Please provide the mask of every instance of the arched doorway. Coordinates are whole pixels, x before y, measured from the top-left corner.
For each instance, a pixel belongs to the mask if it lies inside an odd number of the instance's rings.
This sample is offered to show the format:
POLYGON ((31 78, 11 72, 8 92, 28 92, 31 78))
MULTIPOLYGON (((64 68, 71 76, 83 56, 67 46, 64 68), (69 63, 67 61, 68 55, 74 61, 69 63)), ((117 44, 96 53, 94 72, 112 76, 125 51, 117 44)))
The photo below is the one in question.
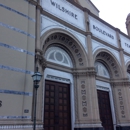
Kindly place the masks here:
MULTIPOLYGON (((70 99, 71 93, 71 87, 70 85, 72 81, 73 83, 72 78, 70 81, 70 76, 67 72, 66 75, 64 72, 48 68, 45 71, 45 87, 44 106, 44 129, 47 130, 71 130, 71 97, 70 99)), ((71 59, 67 53, 61 48, 52 46, 47 49, 45 55, 45 59, 49 62, 55 63, 55 65, 58 64, 62 65, 63 67, 67 67, 72 68, 73 66, 71 59)))
MULTIPOLYGON (((113 121, 111 107, 110 99, 111 93, 110 94, 111 90, 110 85, 111 84, 100 81, 97 81, 97 89, 98 101, 99 107, 100 119, 105 130, 114 130, 113 125, 113 121)), ((110 76, 109 73, 105 66, 101 63, 100 62, 96 62, 95 67, 96 67, 97 75, 101 76, 105 78, 108 78, 109 80, 110 76)))
POLYGON ((97 90, 98 100, 99 107, 100 119, 105 130, 112 130, 116 129, 116 125, 115 111, 113 97, 112 90, 110 82, 110 78, 111 79, 116 77, 117 79, 120 75, 118 66, 114 59, 109 53, 105 52, 101 52, 97 54, 95 61, 95 66, 97 74, 96 81, 97 90))
POLYGON ((44 129, 51 130, 74 130, 76 110, 74 109, 77 109, 75 101, 75 96, 76 86, 73 75, 73 70, 80 69, 87 66, 87 57, 83 48, 82 45, 77 43, 74 39, 67 35, 62 33, 54 33, 50 35, 43 41, 42 41, 43 46, 42 51, 43 49, 43 55, 46 60, 47 66, 45 70, 44 71, 44 77, 45 85, 42 87, 44 88, 43 93, 44 102, 43 103, 43 115, 44 129))

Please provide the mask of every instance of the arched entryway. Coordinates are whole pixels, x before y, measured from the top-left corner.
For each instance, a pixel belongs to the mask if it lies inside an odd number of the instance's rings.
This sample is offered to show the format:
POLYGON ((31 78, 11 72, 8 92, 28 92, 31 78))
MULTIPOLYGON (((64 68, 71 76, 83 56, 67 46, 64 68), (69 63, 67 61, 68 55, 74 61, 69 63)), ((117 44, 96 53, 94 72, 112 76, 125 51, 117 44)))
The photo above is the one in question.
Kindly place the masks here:
POLYGON ((67 35, 62 33, 53 33, 48 36, 44 41, 42 51, 43 49, 43 55, 46 60, 46 68, 44 71, 44 83, 45 83, 43 87, 44 88, 43 93, 43 100, 44 98, 43 105, 43 115, 44 129, 47 130, 74 130, 75 114, 75 101, 74 103, 75 95, 75 90, 73 74, 73 70, 80 69, 86 66, 87 66, 87 58, 84 50, 81 44, 78 44, 74 39, 67 35))
MULTIPOLYGON (((45 71, 44 75, 45 79, 45 87, 44 106, 44 129, 47 130, 71 130, 71 99, 70 97, 72 92, 71 91, 71 87, 73 86, 70 86, 73 81, 73 80, 68 77, 70 77, 68 73, 65 74, 64 72, 58 70, 46 68, 45 71), (64 75, 68 75, 67 77, 64 75)), ((74 68, 73 67, 73 65, 71 59, 67 53, 61 48, 60 47, 52 46, 47 49, 45 55, 45 59, 49 62, 54 63, 54 67, 57 63, 58 66, 58 64, 64 67, 74 68)))
POLYGON ((114 104, 113 95, 111 84, 111 79, 117 78, 116 79, 120 77, 120 72, 119 65, 118 65, 116 60, 115 59, 112 55, 111 53, 104 51, 100 52, 98 52, 95 57, 95 66, 97 74, 96 81, 97 93, 98 97, 99 111, 100 115, 100 119, 105 130, 112 130, 116 129, 116 121, 115 108, 114 104))

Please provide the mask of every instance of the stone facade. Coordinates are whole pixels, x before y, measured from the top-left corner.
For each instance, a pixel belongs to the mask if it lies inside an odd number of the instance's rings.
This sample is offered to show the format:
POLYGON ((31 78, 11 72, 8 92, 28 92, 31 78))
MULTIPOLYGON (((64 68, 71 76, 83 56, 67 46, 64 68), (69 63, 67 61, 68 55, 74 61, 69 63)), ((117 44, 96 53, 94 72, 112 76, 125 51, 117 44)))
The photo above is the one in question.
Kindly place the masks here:
MULTIPOLYGON (((128 36, 123 33, 119 29, 115 28, 92 13, 91 8, 87 9, 81 6, 82 4, 77 1, 55 0, 41 0, 36 1, 32 0, 10 0, 12 1, 0 0, 0 11, 1 15, 0 22, 1 33, 0 38, 0 51, 1 55, 0 70, 0 129, 14 129, 18 130, 23 129, 29 130, 33 129, 33 118, 34 94, 33 83, 31 75, 35 72, 35 66, 38 66, 40 72, 43 76, 38 89, 37 102, 37 118, 36 126, 37 130, 56 130, 54 129, 63 130, 88 130, 92 129, 97 130, 117 130, 123 130, 130 129, 130 115, 129 111, 130 105, 130 55, 129 14, 126 23, 128 31, 128 36), (63 118, 59 115, 65 115, 65 104, 66 100, 68 104, 67 109, 68 110, 70 119, 66 117, 63 118), (66 91, 65 85, 69 86, 68 93, 66 91), (65 120, 71 120, 66 124, 65 120), (63 122, 65 122, 61 126, 59 122, 63 122), (54 83, 54 91, 52 90, 53 84, 54 83), (59 88, 55 84, 60 84, 59 88), (52 117, 51 113, 56 116, 52 117), (71 95, 66 97, 66 94, 71 95), (49 87, 49 81, 51 85, 49 87), (54 107, 52 111, 50 109, 54 107)), ((92 5, 91 5, 92 9, 99 11, 92 5)), ((88 5, 91 4, 89 0, 88 1, 88 5)))

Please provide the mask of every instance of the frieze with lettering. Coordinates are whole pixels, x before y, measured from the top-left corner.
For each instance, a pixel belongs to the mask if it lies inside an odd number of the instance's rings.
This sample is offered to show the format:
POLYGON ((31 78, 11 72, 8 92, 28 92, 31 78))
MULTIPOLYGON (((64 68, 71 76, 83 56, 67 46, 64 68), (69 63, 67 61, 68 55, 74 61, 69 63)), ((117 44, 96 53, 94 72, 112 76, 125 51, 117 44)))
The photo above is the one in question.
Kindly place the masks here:
POLYGON ((94 29, 100 33, 107 36, 112 39, 114 39, 114 36, 111 34, 110 34, 102 29, 94 25, 93 24, 93 29, 94 29))
POLYGON ((85 85, 85 81, 81 81, 81 95, 82 103, 83 117, 87 117, 88 116, 87 107, 86 93, 85 85))
POLYGON ((114 28, 110 27, 108 24, 104 24, 106 23, 98 19, 91 16, 89 16, 89 24, 90 22, 89 26, 90 24, 89 28, 90 26, 90 31, 92 32, 92 36, 99 38, 99 39, 104 41, 107 42, 107 43, 113 45, 111 46, 119 47, 118 45, 116 32, 114 28))
POLYGON ((125 46, 129 48, 130 48, 130 45, 127 43, 125 43, 125 46))
MULTIPOLYGON (((67 22, 73 26, 75 26, 75 27, 80 29, 84 31, 86 31, 86 26, 84 12, 80 9, 68 2, 69 1, 63 0, 42 0, 42 4, 41 2, 42 6, 43 10, 44 10, 49 13, 55 16, 56 17, 60 18, 62 20, 67 22)), ((49 24, 48 26, 50 26, 49 24)))
POLYGON ((125 118, 125 112, 123 100, 121 89, 118 89, 118 93, 119 103, 120 106, 119 106, 121 114, 121 117, 124 118, 125 118))
POLYGON ((76 19, 78 19, 78 15, 71 11, 67 9, 63 6, 61 6, 61 5, 57 3, 52 0, 49 1, 51 1, 51 5, 55 7, 59 10, 63 12, 76 19))
POLYGON ((121 44, 121 45, 125 52, 130 53, 130 38, 126 37, 125 36, 120 34, 121 44))

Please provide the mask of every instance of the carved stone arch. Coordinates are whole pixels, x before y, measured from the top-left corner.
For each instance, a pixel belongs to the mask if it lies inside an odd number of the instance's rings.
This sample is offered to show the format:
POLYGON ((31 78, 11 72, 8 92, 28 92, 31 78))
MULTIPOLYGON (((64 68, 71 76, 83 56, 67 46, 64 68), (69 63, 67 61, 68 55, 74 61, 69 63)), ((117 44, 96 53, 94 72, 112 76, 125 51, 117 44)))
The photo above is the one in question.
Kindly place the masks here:
POLYGON ((130 75, 130 60, 129 62, 127 62, 126 66, 126 70, 130 75))
POLYGON ((95 62, 98 61, 105 65, 105 66, 108 70, 111 78, 118 79, 116 78, 121 78, 122 76, 122 75, 121 67, 117 59, 116 58, 112 53, 105 49, 101 49, 97 50, 94 54, 94 60, 95 62))
POLYGON ((62 30, 58 31, 58 32, 54 30, 52 31, 47 33, 41 37, 41 47, 43 52, 43 56, 44 55, 47 49, 52 46, 56 46, 61 48, 67 52, 71 58, 74 66, 74 68, 86 68, 88 65, 87 59, 87 54, 85 50, 79 41, 72 35, 68 34, 62 30))

